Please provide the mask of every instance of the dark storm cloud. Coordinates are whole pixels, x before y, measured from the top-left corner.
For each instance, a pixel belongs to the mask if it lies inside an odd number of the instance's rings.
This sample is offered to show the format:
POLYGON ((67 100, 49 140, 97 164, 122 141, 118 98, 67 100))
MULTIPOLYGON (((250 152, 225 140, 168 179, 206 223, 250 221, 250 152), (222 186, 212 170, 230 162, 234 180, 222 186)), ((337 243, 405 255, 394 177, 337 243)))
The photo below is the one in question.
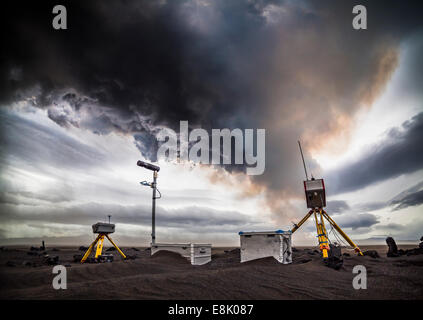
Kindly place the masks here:
MULTIPOLYGON (((0 98, 4 105, 23 98, 42 108, 48 108, 48 116, 59 125, 87 128, 101 135, 114 131, 134 135, 136 145, 145 156, 155 161, 155 125, 162 125, 177 129, 180 120, 188 120, 193 127, 199 125, 205 128, 267 128, 266 172, 254 180, 274 190, 286 190, 288 195, 297 192, 295 186, 302 175, 295 142, 302 136, 306 151, 337 132, 348 129, 350 117, 364 104, 371 103, 383 89, 397 63, 398 44, 421 25, 421 11, 414 3, 405 1, 368 1, 369 29, 364 32, 353 30, 351 25, 353 1, 233 1, 219 0, 207 2, 194 1, 61 1, 68 9, 68 30, 58 31, 51 27, 53 1, 13 3, 13 7, 3 11, 2 32, 7 33, 7 45, 2 49, 0 63, 0 98)), ((318 165, 310 160, 311 169, 318 172, 318 165)))
MULTIPOLYGON (((387 201, 370 202, 360 203, 354 205, 354 211, 359 212, 363 212, 374 211, 382 209, 391 207, 391 211, 395 211, 406 208, 410 206, 418 206, 423 204, 423 181, 422 181, 404 190, 391 199, 387 201)), ((346 201, 340 200, 336 200, 332 201, 328 201, 327 206, 327 211, 331 213, 342 213, 350 209, 350 207, 346 201)))
POLYGON ((423 181, 418 183, 403 191, 394 197, 389 203, 389 205, 395 207, 391 210, 395 211, 412 206, 418 206, 423 204, 423 181))
POLYGON ((404 122, 401 128, 395 128, 390 130, 386 138, 380 143, 374 146, 356 162, 347 165, 328 174, 327 179, 331 194, 335 194, 353 191, 363 188, 369 185, 402 175, 412 173, 423 168, 423 113, 420 113, 408 121, 404 122))
POLYGON ((0 192, 0 203, 9 204, 16 204, 14 205, 23 204, 34 205, 34 200, 40 200, 44 202, 54 203, 67 202, 74 200, 74 198, 67 194, 55 194, 54 190, 50 190, 42 194, 39 194, 31 192, 21 191, 23 192, 13 192, 9 191, 5 192, 0 192))
POLYGON ((350 207, 346 201, 342 200, 330 200, 332 201, 328 201, 327 204, 326 210, 332 214, 337 214, 342 213, 350 209, 350 207))
POLYGON ((0 154, 0 162, 2 166, 7 165, 30 168, 30 169, 43 170, 47 168, 52 167, 75 170, 85 170, 90 167, 95 166, 106 157, 101 151, 100 151, 82 143, 75 139, 57 130, 20 117, 15 114, 0 110, 0 119, 2 128, 7 134, 0 135, 0 150, 7 151, 0 154))
MULTIPOLYGON (((16 205, 10 203, 4 204, 0 204, 0 220, 3 223, 17 223, 28 222, 45 224, 50 223, 86 225, 90 225, 98 221, 105 221, 107 214, 112 214, 116 223, 121 223, 142 226, 151 226, 151 207, 148 205, 123 205, 91 202, 82 204, 73 205, 66 207, 57 207, 41 206, 28 203, 25 208, 20 208, 16 205)), ((260 225, 259 221, 237 212, 231 211, 221 211, 203 207, 190 206, 178 209, 165 209, 161 207, 157 207, 157 226, 166 226, 166 228, 180 228, 188 230, 204 229, 222 232, 237 232, 242 228, 247 228, 256 225, 260 225)))
POLYGON ((395 223, 389 223, 385 225, 380 224, 380 225, 375 226, 376 229, 386 230, 393 231, 401 231, 406 230, 407 227, 404 225, 399 224, 395 223))
POLYGON ((342 226, 342 228, 352 228, 353 230, 361 228, 366 228, 370 227, 379 223, 379 222, 376 216, 372 214, 368 213, 364 213, 362 214, 354 214, 337 216, 335 220, 338 225, 342 226))
POLYGON ((356 208, 360 211, 373 211, 381 209, 386 207, 387 205, 387 203, 382 201, 378 202, 371 202, 361 203, 356 206, 356 208))
POLYGON ((420 190, 420 191, 410 194, 399 200, 392 201, 391 204, 395 206, 394 211, 395 211, 406 208, 412 206, 418 206, 423 204, 423 190, 420 190))

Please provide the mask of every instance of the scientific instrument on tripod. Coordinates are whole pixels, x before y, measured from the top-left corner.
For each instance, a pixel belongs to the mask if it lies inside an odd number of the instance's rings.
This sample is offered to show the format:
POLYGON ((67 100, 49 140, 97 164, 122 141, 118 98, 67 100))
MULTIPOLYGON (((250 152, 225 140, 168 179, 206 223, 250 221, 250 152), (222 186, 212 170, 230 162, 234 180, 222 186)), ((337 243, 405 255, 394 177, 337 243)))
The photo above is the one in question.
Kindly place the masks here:
POLYGON ((331 250, 330 242, 325 225, 325 220, 347 241, 349 245, 353 247, 355 252, 362 257, 363 254, 360 249, 334 221, 323 208, 326 207, 326 202, 325 185, 323 179, 316 179, 313 177, 309 179, 300 141, 298 141, 300 151, 303 163, 306 179, 304 182, 304 187, 307 205, 310 210, 301 221, 293 226, 292 233, 296 232, 313 214, 315 221, 318 241, 319 243, 319 248, 322 254, 323 259, 326 264, 332 263, 331 258, 335 256, 340 256, 340 249, 336 255, 333 247, 331 250))

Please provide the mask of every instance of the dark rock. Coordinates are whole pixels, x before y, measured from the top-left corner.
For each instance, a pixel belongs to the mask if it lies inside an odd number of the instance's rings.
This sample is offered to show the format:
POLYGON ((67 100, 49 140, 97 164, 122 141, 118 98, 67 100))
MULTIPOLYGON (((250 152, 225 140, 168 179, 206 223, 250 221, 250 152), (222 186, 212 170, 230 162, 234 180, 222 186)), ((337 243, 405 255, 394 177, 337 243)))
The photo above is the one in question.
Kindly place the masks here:
POLYGON ((364 257, 365 256, 369 256, 373 258, 378 258, 380 257, 377 251, 375 250, 370 250, 363 252, 364 257))
POLYGON ((14 267, 17 265, 15 263, 11 261, 7 261, 6 264, 6 266, 10 267, 14 267))
POLYGON ((420 241, 423 241, 423 235, 420 239, 420 241))
POLYGON ((406 250, 406 254, 407 256, 416 255, 423 254, 423 249, 421 248, 416 248, 412 249, 406 250))
POLYGON ((292 252, 298 252, 299 250, 297 248, 293 247, 292 248, 292 252))
POLYGON ((351 255, 348 253, 343 253, 343 256, 348 257, 351 255))
POLYGON ((55 252, 60 251, 60 250, 56 248, 52 248, 51 251, 55 252))
POLYGON ((304 263, 307 263, 313 260, 309 258, 305 258, 301 260, 298 262, 302 264, 304 263))
POLYGON ((395 241, 392 237, 387 237, 386 240, 387 246, 388 244, 388 249, 387 256, 390 257, 399 257, 398 248, 395 241))
POLYGON ((420 242, 419 244, 419 248, 422 249, 423 249, 423 242, 420 242))
POLYGON ((88 249, 88 247, 82 246, 80 246, 79 249, 79 251, 87 251, 88 249))
POLYGON ((406 253, 407 252, 402 249, 399 249, 398 252, 399 255, 405 255, 406 253))
POLYGON ((109 252, 110 251, 116 251, 116 248, 115 247, 111 247, 106 250, 107 251, 109 252))
POLYGON ((71 264, 66 264, 63 266, 67 267, 71 267, 71 264))
POLYGON ((44 260, 47 265, 55 265, 59 264, 59 256, 55 256, 51 257, 47 255, 44 260))
POLYGON ((131 250, 137 251, 141 251, 137 248, 134 247, 130 249, 133 249, 131 250))
POLYGON ((149 247, 144 250, 145 251, 151 251, 151 248, 149 247))
POLYGON ((313 252, 318 254, 320 252, 317 250, 313 250, 313 252))
POLYGON ((34 263, 29 261, 23 261, 22 265, 25 266, 30 267, 34 266, 34 263))
POLYGON ((83 257, 83 255, 75 255, 73 256, 74 262, 80 262, 83 257))
POLYGON ((39 248, 31 246, 30 249, 32 251, 39 251, 39 248))
POLYGON ((336 270, 339 270, 343 265, 343 259, 341 259, 335 256, 334 256, 327 258, 326 264, 327 266, 336 270))
POLYGON ((30 251, 26 253, 29 255, 35 256, 39 254, 38 253, 33 251, 30 251))
POLYGON ((137 255, 126 255, 126 259, 131 260, 135 260, 137 257, 137 255))

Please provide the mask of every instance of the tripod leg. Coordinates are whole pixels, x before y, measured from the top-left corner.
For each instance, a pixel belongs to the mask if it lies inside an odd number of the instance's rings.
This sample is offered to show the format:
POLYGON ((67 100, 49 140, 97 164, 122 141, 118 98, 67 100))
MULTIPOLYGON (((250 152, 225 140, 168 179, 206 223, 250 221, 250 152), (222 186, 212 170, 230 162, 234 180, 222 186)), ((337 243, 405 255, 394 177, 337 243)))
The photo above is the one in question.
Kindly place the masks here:
POLYGON ((85 261, 91 253, 92 250, 95 245, 98 241, 100 237, 100 235, 98 235, 96 239, 92 242, 88 249, 81 260, 81 263, 84 263, 85 261))
POLYGON ((358 246, 346 235, 343 231, 328 214, 323 210, 323 215, 335 229, 335 230, 339 232, 342 236, 354 249, 361 257, 363 254, 358 246))
POLYGON ((101 234, 97 245, 96 253, 95 258, 97 258, 101 255, 104 241, 104 234, 101 234))
POLYGON ((304 224, 307 219, 312 215, 313 211, 314 210, 310 210, 306 215, 299 223, 294 225, 294 228, 290 231, 293 233, 298 229, 300 228, 302 224, 304 224))
POLYGON ((107 239, 111 242, 116 249, 121 255, 125 260, 126 258, 126 256, 120 249, 112 240, 109 236, 109 235, 106 234, 107 239))
POLYGON ((315 209, 313 212, 314 212, 317 232, 318 235, 319 247, 322 253, 323 258, 326 259, 328 258, 328 249, 329 251, 328 240, 326 230, 324 225, 322 213, 321 208, 320 211, 320 223, 315 209))

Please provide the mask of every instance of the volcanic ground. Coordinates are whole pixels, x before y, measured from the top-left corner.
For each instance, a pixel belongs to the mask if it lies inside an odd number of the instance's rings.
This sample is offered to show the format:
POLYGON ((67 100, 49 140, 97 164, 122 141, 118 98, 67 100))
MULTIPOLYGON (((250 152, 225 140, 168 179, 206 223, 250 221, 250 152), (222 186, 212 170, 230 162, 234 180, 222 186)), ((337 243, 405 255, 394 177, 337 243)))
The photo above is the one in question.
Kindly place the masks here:
MULTIPOLYGON (((340 270, 330 269, 323 264, 320 254, 315 248, 297 248, 293 253, 293 263, 288 265, 279 264, 271 257, 252 261, 240 264, 240 248, 214 248, 211 262, 202 266, 192 266, 187 260, 176 254, 163 251, 151 257, 149 249, 141 248, 123 248, 124 252, 136 259, 122 261, 117 251, 108 251, 114 255, 114 263, 82 263, 74 262, 74 255, 84 253, 77 248, 67 247, 48 248, 42 252, 25 247, 2 247, 0 253, 0 298, 5 299, 244 299, 423 299, 423 254, 388 258, 386 254, 387 246, 362 247, 362 250, 377 250, 379 257, 368 256, 358 257, 351 251, 344 249, 344 264, 340 270), (58 255, 59 263, 67 267, 67 290, 55 290, 52 286, 52 280, 56 275, 52 273, 53 265, 46 265, 46 253, 50 258, 58 255), (351 271, 355 265, 365 265, 367 272, 367 290, 355 290, 351 284, 355 275, 351 271)), ((409 246, 398 246, 404 249, 412 248, 409 246)))

